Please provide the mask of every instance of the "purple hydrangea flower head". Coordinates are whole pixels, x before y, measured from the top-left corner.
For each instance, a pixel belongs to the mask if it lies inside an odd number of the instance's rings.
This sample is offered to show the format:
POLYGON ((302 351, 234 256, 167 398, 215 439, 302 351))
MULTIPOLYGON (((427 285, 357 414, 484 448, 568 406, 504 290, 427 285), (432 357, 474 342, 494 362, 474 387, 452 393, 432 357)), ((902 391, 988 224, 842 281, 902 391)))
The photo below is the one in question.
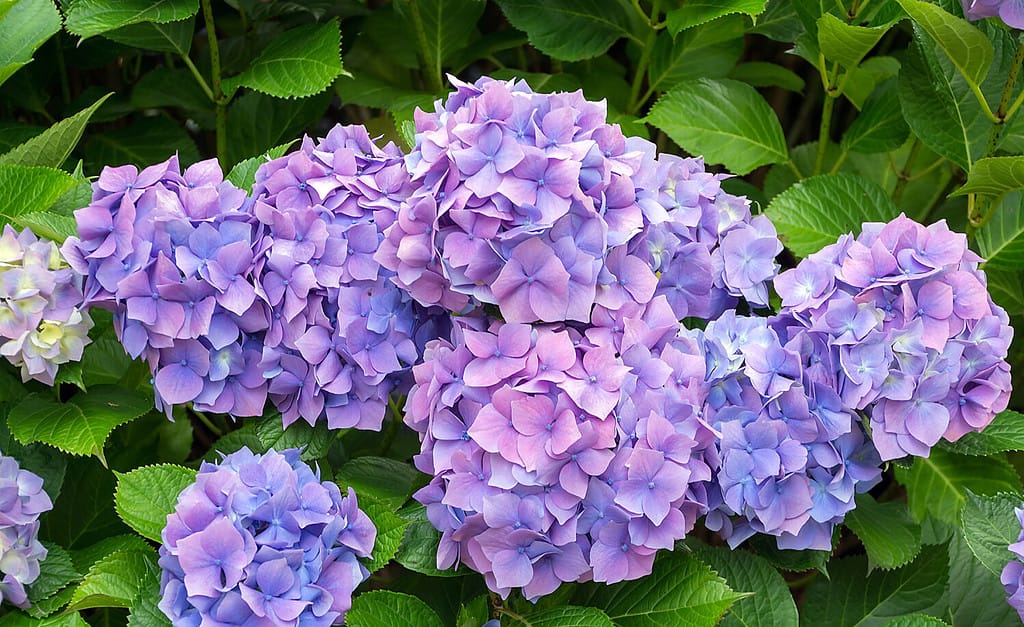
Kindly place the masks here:
POLYGON ((538 94, 522 82, 483 78, 471 85, 452 79, 456 90, 431 113, 416 113, 417 146, 406 159, 415 190, 399 207, 397 220, 385 231, 376 259, 395 274, 390 279, 424 305, 439 305, 458 314, 495 304, 504 320, 512 322, 590 322, 595 305, 615 309, 627 304, 646 305, 658 293, 666 296, 678 317, 719 313, 742 297, 761 307, 767 302, 766 282, 777 270, 774 258, 782 249, 768 220, 751 218, 747 201, 721 191, 721 176, 707 173, 701 160, 656 155, 655 145, 640 138, 626 138, 618 126, 607 124, 605 104, 586 101, 580 93, 538 94))
POLYGON ((969 431, 980 431, 1008 404, 1010 385, 1007 351, 1013 332, 1005 312, 988 296, 985 274, 977 267, 981 259, 967 248, 965 236, 950 231, 943 221, 925 227, 903 216, 884 224, 867 224, 859 237, 847 235, 779 276, 775 284, 782 299, 782 313, 792 333, 810 338, 813 345, 827 346, 827 353, 818 351, 815 371, 830 380, 847 409, 865 412, 869 417, 872 442, 884 461, 909 455, 926 456, 939 439, 954 441, 969 431))
POLYGON ((1018 613, 1024 622, 1024 508, 1015 508, 1015 513, 1020 527, 1022 527, 1018 541, 1012 544, 1008 548, 1014 554, 1014 558, 1006 564, 1001 574, 1001 580, 1007 597, 1007 601, 1018 613))
POLYGON ((1006 25, 1016 29, 1024 29, 1024 1, 1020 0, 961 0, 966 19, 973 21, 991 17, 999 17, 1006 25))
POLYGON ((47 549, 38 541, 39 515, 53 508, 51 499, 43 489, 43 482, 41 478, 28 470, 22 469, 13 457, 0 455, 0 575, 0 600, 22 608, 29 607, 26 587, 34 582, 40 574, 40 562, 47 556, 47 549))
POLYGON ((83 303, 82 276, 68 266, 55 243, 37 237, 27 228, 19 233, 7 224, 0 238, 0 352, 13 365, 20 368, 23 382, 33 379, 52 386, 59 365, 81 359, 84 347, 89 343, 88 332, 93 325, 87 306, 83 303))
POLYGON ((162 533, 159 563, 162 569, 160 609, 177 625, 212 623, 224 624, 321 625, 342 625, 354 589, 370 574, 357 559, 371 556, 377 529, 359 506, 351 487, 345 497, 334 483, 320 481, 319 473, 300 460, 298 449, 256 454, 244 448, 225 457, 219 464, 203 463, 195 482, 182 491, 162 533))
POLYGON ((427 506, 428 519, 443 533, 438 552, 439 568, 463 564, 483 574, 489 587, 503 596, 519 587, 529 599, 553 592, 561 582, 593 580, 612 583, 649 574, 655 553, 684 537, 707 508, 707 485, 717 464, 713 430, 702 418, 705 368, 695 337, 683 334, 665 297, 654 297, 648 304, 625 307, 615 315, 599 305, 594 312, 599 326, 502 322, 472 315, 457 318, 449 338, 428 343, 423 362, 413 368, 415 381, 406 406, 406 423, 421 434, 421 453, 414 459, 417 467, 435 478, 414 496, 427 506))

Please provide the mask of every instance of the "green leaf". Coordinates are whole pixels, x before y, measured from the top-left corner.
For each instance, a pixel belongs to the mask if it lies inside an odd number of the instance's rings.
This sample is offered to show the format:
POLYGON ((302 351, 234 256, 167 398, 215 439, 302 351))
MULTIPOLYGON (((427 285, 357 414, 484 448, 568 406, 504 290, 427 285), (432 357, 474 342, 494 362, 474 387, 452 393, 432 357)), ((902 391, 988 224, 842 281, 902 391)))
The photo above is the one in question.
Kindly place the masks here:
POLYGON ((520 626, 525 627, 614 627, 613 623, 607 614, 594 607, 562 606, 528 614, 519 619, 515 617, 505 616, 510 627, 520 626))
POLYGON ((391 507, 392 511, 396 510, 404 504, 412 492, 414 485, 420 474, 408 464, 389 458, 368 456, 351 459, 339 469, 334 481, 342 488, 351 487, 361 494, 369 494, 391 507), (388 481, 381 481, 381 477, 387 477, 388 481))
MULTIPOLYGON (((113 505, 113 494, 115 486, 114 476, 96 458, 70 458, 60 497, 54 503, 54 509, 41 519, 40 537, 57 543, 71 551, 76 571, 86 573, 93 563, 80 561, 78 550, 102 539, 131 532, 116 515, 113 505)), ((144 542, 140 537, 132 535, 136 542, 144 542)))
POLYGON ((962 536, 954 534, 949 543, 949 553, 948 612, 944 614, 955 627, 989 627, 997 625, 1012 625, 1021 624, 1016 612, 1006 601, 1006 597, 999 575, 993 573, 974 557, 962 536))
POLYGON ((798 615, 796 605, 783 577, 763 558, 743 550, 729 550, 723 547, 713 547, 707 546, 696 552, 696 556, 708 565, 729 583, 730 587, 739 592, 751 593, 751 595, 740 599, 732 606, 720 625, 724 627, 765 627, 776 626, 781 627, 798 624, 798 615))
POLYGON ((856 499, 856 508, 848 513, 845 522, 864 544, 869 562, 869 568, 879 567, 889 569, 900 567, 910 562, 921 552, 921 527, 912 520, 904 503, 894 501, 879 503, 868 494, 857 494, 856 499))
POLYGON ((414 33, 422 64, 425 70, 440 78, 442 67, 448 65, 453 58, 472 38, 476 25, 486 6, 486 2, 479 0, 395 0, 394 5, 400 16, 404 17, 409 29, 414 33))
POLYGON ((256 428, 254 422, 249 422, 240 428, 229 432, 217 440, 204 457, 204 461, 219 462, 223 456, 245 447, 252 451, 261 453, 266 451, 256 432, 256 428))
POLYGON ((740 17, 728 17, 695 28, 675 37, 666 32, 659 33, 652 50, 648 74, 649 93, 669 90, 684 81, 700 78, 720 78, 726 75, 742 54, 743 48, 744 22, 740 17))
POLYGON ((775 538, 762 534, 755 534, 748 542, 748 546, 777 569, 792 572, 800 572, 812 570, 816 570, 827 576, 827 566, 832 551, 814 550, 799 550, 779 549, 775 538))
POLYGON ((214 105, 187 69, 174 69, 159 67, 147 73, 135 84, 131 97, 131 106, 140 109, 175 107, 191 112, 213 113, 214 105))
POLYGON ((851 232, 858 233, 863 222, 886 222, 900 213, 885 192, 875 184, 863 178, 843 173, 814 176, 797 183, 772 199, 765 213, 775 224, 781 239, 796 256, 804 257, 835 241, 840 235, 851 232))
POLYGON ((327 428, 326 421, 319 421, 313 427, 301 419, 285 428, 280 415, 275 413, 257 422, 256 433, 263 445, 264 450, 273 449, 277 451, 281 451, 292 448, 303 448, 301 455, 302 460, 311 461, 323 457, 338 434, 327 428))
POLYGON ((909 615, 894 618, 884 623, 882 627, 936 627, 948 624, 938 618, 923 614, 911 614, 909 615))
POLYGON ((867 571, 867 560, 863 555, 834 560, 830 565, 830 578, 817 577, 807 590, 801 610, 804 616, 814 617, 814 625, 822 627, 844 627, 850 625, 866 626, 881 625, 891 618, 928 609, 943 597, 948 569, 944 547, 930 547, 921 553, 913 563, 893 571, 876 570, 869 575, 867 571))
POLYGON ((98 171, 107 164, 132 164, 138 167, 144 167, 165 160, 177 152, 182 168, 200 159, 198 149, 186 130, 174 122, 164 117, 149 117, 140 119, 128 126, 107 132, 92 134, 85 144, 86 162, 93 171, 98 171))
POLYGON ((137 599, 131 604, 127 627, 172 627, 172 623, 159 607, 161 599, 159 591, 159 581, 154 577, 157 586, 149 586, 149 589, 142 591, 137 599))
MULTIPOLYGON (((129 46, 149 50, 175 53, 183 56, 189 54, 195 29, 195 20, 190 18, 165 24, 146 22, 125 26, 113 31, 106 32, 104 36, 119 43, 129 46)), ((190 82, 195 80, 190 77, 190 82)))
POLYGON ((979 432, 969 432, 955 442, 939 441, 943 447, 955 453, 966 455, 985 456, 1010 451, 1024 451, 1024 415, 1012 410, 1006 410, 996 415, 990 424, 979 432))
POLYGON ((184 467, 166 464, 138 468, 126 473, 114 473, 117 477, 117 487, 115 493, 115 508, 118 514, 125 523, 144 537, 159 543, 161 539, 161 533, 167 522, 167 517, 175 511, 179 494, 195 481, 196 471, 184 467))
POLYGON ((1014 469, 1006 460, 999 457, 977 457, 957 455, 938 448, 933 448, 928 458, 916 458, 910 468, 895 466, 896 478, 907 487, 908 506, 915 520, 921 521, 929 514, 945 522, 959 523, 960 513, 966 501, 967 490, 980 494, 994 494, 1000 492, 1018 492, 1021 487, 1020 479, 1014 469))
POLYGON ((435 611, 419 598, 406 594, 382 590, 378 590, 363 593, 355 597, 351 609, 345 614, 346 624, 352 627, 443 627, 443 623, 435 611))
POLYGON ((70 554, 60 546, 49 542, 44 542, 47 552, 46 558, 40 562, 40 571, 39 576, 32 584, 29 590, 29 599, 31 603, 35 604, 54 595, 60 590, 66 586, 81 579, 82 575, 75 569, 70 554))
POLYGON ((114 386, 95 386, 88 395, 80 394, 67 403, 60 403, 50 396, 37 393, 31 394, 10 410, 8 422, 12 435, 23 443, 43 442, 73 455, 95 455, 105 464, 103 445, 114 428, 139 417, 152 409, 152 400, 140 394, 114 386))
MULTIPOLYGON (((45 598, 33 603, 28 611, 33 617, 38 618, 48 617, 64 607, 69 603, 76 587, 73 585, 68 585, 49 597, 45 598)), ((65 616, 78 616, 78 614, 62 615, 65 616)), ((44 621, 40 624, 51 624, 44 621)), ((54 617, 50 620, 56 620, 58 617, 54 617)), ((86 625, 86 623, 80 623, 86 625)))
POLYGON ((895 83, 888 81, 888 87, 875 92, 865 103, 860 113, 844 134, 841 143, 843 150, 867 154, 893 151, 900 147, 906 140, 909 134, 909 129, 903 115, 895 83))
POLYGON ((662 96, 651 109, 645 120, 663 131, 674 141, 690 153, 702 155, 708 163, 722 163, 732 172, 741 175, 763 165, 787 160, 787 149, 781 126, 774 112, 761 95, 751 86, 735 80, 698 79, 678 84, 676 88, 662 96))
POLYGON ((339 77, 334 86, 336 92, 343 103, 383 109, 390 109, 398 99, 423 96, 431 96, 423 92, 397 86, 380 79, 361 73, 356 75, 339 77))
POLYGON ((966 500, 960 519, 963 536, 969 549, 982 565, 994 575, 999 576, 1007 563, 1015 558, 1008 547, 1018 541, 1020 525, 1014 512, 1015 508, 1021 507, 1022 499, 1020 495, 1000 494, 989 496, 979 496, 968 490, 966 500))
POLYGON ((68 610, 77 610, 101 607, 113 607, 128 608, 139 595, 147 579, 159 572, 155 553, 150 549, 146 551, 126 550, 112 553, 95 564, 88 572, 75 591, 68 610))
POLYGON ((289 148, 294 142, 290 142, 270 149, 258 156, 248 158, 236 164, 231 170, 225 178, 230 182, 242 189, 250 192, 254 183, 255 175, 260 166, 273 159, 280 157, 286 153, 289 148))
POLYGON ((856 68, 861 61, 882 38, 889 29, 889 26, 877 26, 873 28, 848 24, 831 13, 827 13, 818 18, 818 46, 829 61, 835 61, 845 68, 856 68))
POLYGON ((61 18, 53 3, 34 0, 17 0, 5 7, 0 16, 0 84, 33 59, 34 52, 52 36, 60 30, 61 18))
POLYGON ((870 95, 874 93, 876 86, 880 83, 899 74, 900 62, 893 57, 885 56, 874 56, 863 61, 858 67, 849 69, 839 81, 845 81, 842 93, 858 110, 862 109, 870 95))
MULTIPOLYGON (((29 228, 38 236, 54 241, 59 245, 63 243, 67 237, 77 235, 77 224, 74 218, 47 212, 36 212, 15 217, 11 221, 20 228, 29 228)), ((58 377, 70 368, 73 368, 76 364, 72 362, 61 367, 58 377)))
POLYGON ((150 545, 142 538, 134 534, 124 534, 106 537, 99 541, 84 548, 76 550, 71 553, 75 568, 80 572, 88 572, 94 565, 115 553, 122 551, 140 551, 144 552, 150 550, 150 545))
POLYGON ((666 14, 666 26, 669 32, 675 35, 686 29, 697 26, 726 15, 739 13, 755 17, 764 11, 768 0, 689 0, 679 8, 671 10, 666 14))
POLYGON ((118 0, 114 2, 107 0, 71 0, 70 5, 67 9, 65 26, 69 32, 80 36, 84 39, 129 25, 144 22, 168 23, 188 19, 198 12, 199 4, 198 0, 118 0))
POLYGON ((26 615, 20 612, 11 612, 0 618, 0 627, 90 627, 89 623, 84 620, 79 613, 66 614, 41 620, 37 620, 26 615))
POLYGON ((531 44, 545 54, 564 61, 580 61, 604 54, 614 42, 624 37, 640 41, 636 34, 646 28, 640 21, 626 0, 497 0, 508 21, 515 27, 527 33, 531 44))
POLYGON ((584 589, 589 596, 584 604, 604 610, 619 627, 655 626, 664 625, 715 626, 733 603, 743 596, 734 591, 704 563, 691 555, 678 552, 665 555, 655 562, 652 573, 644 578, 612 585, 594 584, 584 589))
POLYGON ((75 180, 65 172, 50 167, 11 165, 0 165, 0 215, 9 220, 27 214, 44 211, 48 208, 64 193, 75 185, 75 180))
POLYGON ((984 80, 992 63, 994 54, 992 44, 984 34, 965 20, 953 15, 936 5, 920 0, 897 0, 907 13, 947 55, 957 69, 968 81, 979 84, 984 80))
POLYGON ((443 570, 437 569, 437 550, 441 534, 433 526, 427 518, 425 507, 416 503, 399 510, 398 514, 409 521, 396 557, 397 561, 409 570, 435 577, 457 577, 464 574, 451 569, 443 570))
POLYGON ((233 94, 241 85, 279 98, 293 98, 309 96, 322 92, 328 88, 338 76, 345 73, 340 56, 340 29, 337 21, 332 20, 321 24, 313 24, 296 27, 274 37, 247 69, 237 76, 226 79, 223 83, 225 94, 233 94))
POLYGON ((409 521, 395 514, 390 506, 367 494, 359 493, 358 498, 359 506, 373 522, 377 530, 377 534, 370 562, 366 564, 369 571, 374 572, 382 568, 395 557, 401 543, 409 521))
POLYGON ((488 595, 481 595, 467 603, 463 603, 460 608, 455 625, 455 627, 479 627, 485 623, 490 618, 489 613, 490 604, 488 595))
POLYGON ((798 93, 803 91, 805 84, 803 79, 792 71, 774 63, 758 62, 747 62, 736 66, 728 73, 728 78, 741 81, 757 87, 778 87, 798 93))
POLYGON ((228 142, 228 157, 222 167, 226 168, 254 155, 259 155, 281 144, 289 144, 308 128, 314 127, 323 116, 332 98, 332 92, 327 92, 314 96, 293 101, 282 100, 256 92, 246 92, 232 101, 227 114, 228 142))
POLYGON ((1010 315, 1024 315, 1024 273, 987 269, 988 289, 991 296, 996 303, 1007 310, 1010 315))

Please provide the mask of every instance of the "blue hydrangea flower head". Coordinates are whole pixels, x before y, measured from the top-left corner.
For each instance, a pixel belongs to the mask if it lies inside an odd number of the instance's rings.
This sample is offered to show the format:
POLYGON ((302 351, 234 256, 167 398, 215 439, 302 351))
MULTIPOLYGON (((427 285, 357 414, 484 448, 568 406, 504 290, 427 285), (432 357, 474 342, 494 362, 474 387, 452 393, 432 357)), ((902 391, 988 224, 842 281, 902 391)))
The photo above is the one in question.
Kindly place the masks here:
POLYGON ((1001 581, 1004 587, 1008 602, 1018 613, 1024 622, 1024 507, 1021 508, 1015 508, 1015 513, 1021 530, 1017 541, 1007 547, 1014 555, 1014 559, 1008 562, 1001 573, 1001 581))
POLYGON ((47 550, 38 540, 39 515, 52 509, 51 499, 43 489, 43 482, 41 478, 28 470, 22 469, 14 458, 0 454, 0 576, 0 600, 22 608, 29 607, 26 587, 34 582, 40 574, 40 562, 46 558, 47 550))

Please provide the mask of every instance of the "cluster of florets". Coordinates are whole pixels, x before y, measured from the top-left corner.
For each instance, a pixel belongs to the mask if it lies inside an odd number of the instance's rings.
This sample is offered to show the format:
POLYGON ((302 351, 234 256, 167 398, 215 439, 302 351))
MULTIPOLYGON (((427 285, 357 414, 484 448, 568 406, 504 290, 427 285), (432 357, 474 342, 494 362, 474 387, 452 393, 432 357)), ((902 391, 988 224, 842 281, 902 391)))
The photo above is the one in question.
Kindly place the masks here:
POLYGON ((967 249, 966 236, 950 231, 943 221, 925 227, 903 216, 885 224, 867 224, 858 238, 848 235, 780 275, 774 282, 783 304, 781 315, 813 337, 814 368, 834 384, 844 407, 869 414, 871 438, 883 461, 910 455, 925 457, 941 437, 953 442, 969 431, 980 431, 1007 405, 1011 384, 1009 366, 1005 360, 1013 332, 1004 310, 993 303, 987 291, 984 274, 977 269, 980 258, 967 249))
POLYGON ((87 276, 86 293, 89 302, 115 310, 115 330, 129 355, 146 359, 153 373, 157 402, 167 407, 192 401, 196 409, 240 416, 261 415, 268 396, 281 412, 286 426, 301 417, 311 424, 324 417, 331 428, 380 428, 390 392, 408 389, 409 371, 441 316, 430 315, 392 284, 373 257, 382 236, 379 230, 394 221, 397 205, 410 187, 400 152, 392 145, 378 149, 362 127, 337 127, 318 145, 306 138, 298 152, 262 165, 252 197, 225 180, 215 160, 200 162, 180 172, 176 158, 139 172, 132 166, 105 169, 95 185, 92 204, 76 212, 80 234, 63 247, 71 265, 87 276))
POLYGON ((833 530, 855 506, 854 496, 873 487, 881 478, 881 460, 866 436, 859 417, 845 406, 834 389, 835 374, 822 370, 818 356, 823 348, 808 334, 787 325, 788 319, 737 317, 731 311, 709 325, 700 336, 707 365, 708 391, 704 415, 721 436, 717 441, 721 465, 710 493, 712 510, 704 524, 717 531, 734 547, 756 532, 776 536, 779 548, 830 550, 833 530))
POLYGON ((582 332, 562 324, 534 325, 459 317, 450 341, 438 340, 428 345, 424 363, 414 368, 415 382, 406 407, 406 423, 423 435, 422 453, 415 459, 417 467, 435 479, 414 496, 427 505, 427 516, 443 533, 437 557, 440 569, 460 562, 485 575, 489 588, 505 595, 518 586, 529 599, 553 592, 561 582, 593 580, 612 583, 649 574, 657 549, 672 549, 707 509, 706 484, 715 466, 714 434, 702 418, 704 363, 693 337, 677 336, 679 325, 664 297, 657 297, 648 305, 595 311, 595 325, 582 332))
POLYGON ((38 518, 41 513, 52 509, 51 499, 43 489, 43 480, 32 472, 22 469, 14 458, 0 455, 0 575, 0 602, 5 601, 25 609, 29 604, 25 587, 35 581, 40 573, 40 561, 46 558, 47 550, 38 540, 39 523, 38 518))
POLYGON ((1009 545, 1008 549, 1014 554, 1014 558, 1006 564, 1001 573, 1001 580, 1007 597, 1007 601, 1018 613, 1024 622, 1024 508, 1014 508, 1018 523, 1021 528, 1017 542, 1009 545))
POLYGON ((400 150, 393 143, 379 149, 363 127, 336 127, 317 145, 306 137, 299 151, 264 164, 256 173, 254 212, 266 231, 257 268, 257 290, 268 306, 269 328, 264 337, 261 365, 270 381, 270 398, 281 411, 286 425, 301 417, 311 423, 324 415, 330 428, 380 429, 390 394, 405 394, 411 382, 410 367, 419 359, 426 341, 446 331, 448 317, 439 309, 429 310, 415 302, 389 279, 394 275, 373 259, 387 227, 395 221, 399 203, 408 196, 412 188, 400 150))
POLYGON ((618 126, 607 124, 605 104, 586 101, 581 93, 536 94, 524 83, 483 78, 473 85, 453 81, 458 89, 433 113, 416 112, 416 147, 406 160, 417 190, 400 206, 397 221, 386 231, 377 258, 397 275, 392 279, 422 304, 439 305, 453 312, 466 312, 487 304, 496 305, 505 322, 590 322, 595 305, 616 310, 628 305, 645 305, 657 294, 665 294, 676 316, 715 316, 734 304, 741 295, 754 305, 767 305, 765 282, 775 274, 774 256, 782 250, 772 225, 763 217, 751 219, 748 200, 726 194, 719 184, 724 177, 706 172, 700 160, 656 155, 654 144, 640 138, 625 138, 618 126))
POLYGON ((966 19, 973 21, 996 16, 1011 28, 1024 29, 1024 3, 1020 0, 961 0, 966 19))
POLYGON ((377 531, 368 517, 360 510, 351 488, 345 498, 334 483, 324 481, 300 459, 297 449, 258 455, 245 448, 226 456, 220 464, 203 463, 194 483, 181 492, 174 513, 169 515, 163 532, 159 563, 163 570, 160 607, 176 626, 264 624, 286 627, 341 625, 355 589, 369 574, 356 557, 370 557, 377 531))
POLYGON ((20 368, 23 382, 33 379, 52 386, 59 364, 81 360, 84 347, 90 341, 87 334, 94 323, 83 305, 82 278, 64 262, 56 245, 51 241, 39 239, 27 228, 19 233, 6 224, 0 239, 0 352, 10 363, 20 368))

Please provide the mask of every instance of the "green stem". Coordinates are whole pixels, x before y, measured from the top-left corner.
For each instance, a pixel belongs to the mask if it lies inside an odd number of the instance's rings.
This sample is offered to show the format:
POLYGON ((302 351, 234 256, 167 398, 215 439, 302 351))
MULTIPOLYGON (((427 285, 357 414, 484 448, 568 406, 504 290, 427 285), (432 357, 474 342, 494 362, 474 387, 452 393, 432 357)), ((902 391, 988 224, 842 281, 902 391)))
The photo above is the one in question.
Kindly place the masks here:
POLYGON ((909 181, 913 163, 916 159, 919 153, 921 146, 921 142, 916 136, 913 141, 907 158, 902 169, 898 174, 898 179, 892 194, 893 203, 898 205, 909 181))
POLYGON ((217 99, 215 96, 213 91, 198 69, 187 55, 181 55, 182 60, 191 72, 199 85, 212 102, 216 103, 217 99))
POLYGON ((795 162, 791 158, 786 161, 785 165, 787 165, 797 177, 797 180, 802 180, 804 177, 803 173, 801 172, 795 162))
POLYGON ((211 420, 204 413, 193 409, 193 412, 199 419, 212 433, 218 437, 223 436, 223 431, 213 424, 211 420))
MULTIPOLYGON (((654 47, 657 35, 657 31, 652 28, 642 45, 641 56, 638 62, 631 87, 629 100, 626 109, 627 113, 635 114, 638 107, 644 103, 653 93, 653 87, 648 89, 641 100, 640 91, 646 75, 652 51, 654 47)), ((650 17, 645 16, 647 22, 650 26, 657 19, 660 9, 660 0, 654 0, 650 17)))
POLYGON ((815 162, 814 174, 820 174, 823 168, 825 156, 830 139, 829 135, 833 110, 835 102, 835 98, 828 93, 828 89, 826 87, 826 96, 822 114, 819 132, 819 140, 815 162))
POLYGON ((1009 118, 1007 111, 1016 83, 1017 77, 1024 62, 1024 43, 1019 43, 1016 49, 1012 64, 1007 76, 999 104, 995 116, 1000 120, 992 125, 989 136, 989 141, 984 156, 988 156, 994 153, 1000 138, 1009 118))
POLYGON ((831 168, 829 173, 833 174, 837 173, 842 165, 845 161, 849 153, 849 152, 846 148, 842 148, 841 152, 838 158, 831 168))
POLYGON ((425 74, 431 91, 436 94, 440 94, 443 90, 443 78, 441 72, 441 58, 434 59, 430 53, 430 49, 418 2, 412 1, 408 5, 420 50, 420 55, 423 63, 433 67, 425 67, 425 74))
POLYGON ((226 165, 227 140, 226 109, 230 99, 225 97, 222 86, 220 54, 211 0, 201 0, 207 34, 211 64, 212 94, 216 107, 216 151, 218 159, 222 166, 226 165))
MULTIPOLYGON (((980 88, 980 86, 974 81, 965 77, 965 80, 981 106, 984 114, 992 123, 999 123, 999 119, 992 110, 980 88)), ((1015 106, 1019 106, 1020 98, 1015 106)), ((1013 113, 1007 113, 1008 117, 1013 113)))

